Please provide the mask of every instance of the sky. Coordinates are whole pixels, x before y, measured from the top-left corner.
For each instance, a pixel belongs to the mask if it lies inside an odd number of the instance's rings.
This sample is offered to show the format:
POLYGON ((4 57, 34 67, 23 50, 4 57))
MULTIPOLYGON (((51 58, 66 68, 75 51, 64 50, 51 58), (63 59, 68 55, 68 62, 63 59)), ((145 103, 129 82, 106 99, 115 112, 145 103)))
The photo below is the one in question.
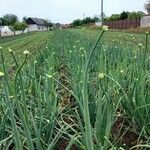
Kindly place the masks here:
MULTIPOLYGON (((96 15, 100 15, 101 11, 101 0, 6 0, 0 0, 0 16, 2 16, 5 14, 11 13, 17 15, 20 19, 25 16, 30 17, 37 17, 51 20, 51 22, 55 23, 59 22, 60 23, 70 23, 74 20, 80 18, 78 19, 82 19, 85 15, 85 17, 89 16, 92 17, 96 15)), ((144 11, 144 3, 148 0, 104 0, 104 12, 106 16, 110 16, 112 14, 120 13, 123 11, 144 11)))

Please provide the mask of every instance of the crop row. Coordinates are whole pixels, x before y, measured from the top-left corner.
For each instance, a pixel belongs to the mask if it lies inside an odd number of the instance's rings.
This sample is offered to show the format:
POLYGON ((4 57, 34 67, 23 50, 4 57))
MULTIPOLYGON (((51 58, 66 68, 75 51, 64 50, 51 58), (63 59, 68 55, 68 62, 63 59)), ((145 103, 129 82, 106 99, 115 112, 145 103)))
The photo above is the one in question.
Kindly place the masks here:
MULTIPOLYGON (((32 59, 28 60, 28 52, 24 53, 24 60, 20 62, 13 51, 8 54, 12 59, 15 65, 14 78, 7 72, 6 63, 4 59, 5 55, 1 51, 1 59, 2 61, 0 83, 0 135, 0 149, 6 149, 12 147, 19 150, 24 149, 50 149, 82 149, 87 150, 128 149, 138 147, 150 148, 150 119, 149 115, 150 109, 150 102, 150 61, 148 45, 148 33, 145 37, 146 41, 142 43, 127 45, 123 44, 119 34, 115 44, 109 43, 105 43, 105 32, 99 31, 98 41, 95 43, 96 35, 93 39, 83 31, 80 33, 74 30, 56 30, 47 43, 32 59), (129 135, 135 137, 127 141, 129 135), (28 63, 30 65, 24 65, 28 63)), ((36 44, 40 44, 40 40, 45 41, 49 35, 43 35, 42 38, 35 38, 36 44)), ((28 45, 29 50, 33 48, 28 45)), ((130 39, 132 35, 127 35, 130 39)), ((41 42, 41 46, 45 43, 41 42)))

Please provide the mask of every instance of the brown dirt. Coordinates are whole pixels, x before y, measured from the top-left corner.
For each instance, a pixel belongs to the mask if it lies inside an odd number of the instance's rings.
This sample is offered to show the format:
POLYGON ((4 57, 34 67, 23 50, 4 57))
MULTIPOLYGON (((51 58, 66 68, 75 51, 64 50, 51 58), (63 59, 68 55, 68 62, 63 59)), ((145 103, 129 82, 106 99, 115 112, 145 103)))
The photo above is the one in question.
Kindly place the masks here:
MULTIPOLYGON (((123 147, 127 150, 128 150, 132 147, 138 144, 143 144, 144 142, 144 138, 141 137, 139 140, 139 136, 136 132, 132 131, 136 129, 131 130, 129 130, 129 126, 130 128, 131 129, 132 129, 132 127, 127 119, 125 119, 122 117, 118 117, 112 128, 112 132, 113 138, 119 137, 118 138, 118 145, 122 146, 123 147)), ((138 150, 140 149, 135 149, 138 150)))

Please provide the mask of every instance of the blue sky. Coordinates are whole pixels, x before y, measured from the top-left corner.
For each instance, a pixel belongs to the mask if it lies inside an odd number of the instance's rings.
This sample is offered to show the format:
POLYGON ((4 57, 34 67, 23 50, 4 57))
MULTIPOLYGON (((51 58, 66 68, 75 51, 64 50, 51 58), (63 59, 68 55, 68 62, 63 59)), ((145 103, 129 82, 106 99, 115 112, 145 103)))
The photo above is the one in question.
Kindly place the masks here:
MULTIPOLYGON (((68 23, 72 22, 72 20, 79 18, 83 18, 83 14, 85 14, 85 16, 91 16, 98 15, 100 14, 101 0, 6 0, 0 0, 0 16, 1 16, 7 13, 11 13, 16 14, 20 19, 24 16, 31 17, 37 17, 50 19, 53 22, 68 23)), ((141 10, 139 11, 144 11, 144 3, 148 0, 104 0, 104 11, 107 16, 109 16, 113 13, 119 13, 123 11, 123 10, 128 11, 136 11, 141 10)))

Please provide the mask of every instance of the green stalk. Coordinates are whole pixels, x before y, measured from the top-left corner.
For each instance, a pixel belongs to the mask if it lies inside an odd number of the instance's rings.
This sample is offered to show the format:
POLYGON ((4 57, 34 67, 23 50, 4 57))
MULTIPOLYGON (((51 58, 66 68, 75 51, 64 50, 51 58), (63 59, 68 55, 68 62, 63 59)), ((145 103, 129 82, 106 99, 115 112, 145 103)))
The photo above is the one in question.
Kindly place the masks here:
MULTIPOLYGON (((24 107, 25 114, 26 116, 25 115, 28 125, 29 125, 28 117, 28 113, 26 105, 26 102, 24 89, 22 77, 20 71, 22 67, 25 63, 27 58, 27 55, 26 57, 23 64, 22 65, 19 71, 19 69, 18 70, 15 78, 17 78, 18 74, 19 75, 20 81, 20 86, 22 90, 22 95, 24 107)), ((18 63, 16 59, 16 57, 15 57, 13 52, 10 52, 10 53, 12 56, 17 67, 19 68, 19 64, 18 63)), ((16 85, 17 85, 17 84, 16 83, 16 85)))
POLYGON ((14 113, 10 98, 9 97, 9 93, 10 89, 9 84, 7 77, 6 72, 4 61, 4 59, 3 54, 1 49, 1 57, 3 68, 4 73, 4 77, 5 79, 3 80, 4 90, 5 90, 6 102, 8 106, 9 110, 9 112, 11 120, 12 127, 14 131, 14 138, 16 149, 17 150, 22 150, 22 148, 19 136, 17 127, 16 122, 14 115, 14 113))
POLYGON ((87 85, 88 77, 88 72, 92 61, 93 55, 99 42, 101 39, 104 33, 104 32, 103 30, 99 37, 92 50, 89 56, 88 60, 86 64, 83 80, 83 100, 84 114, 83 112, 84 116, 85 128, 85 132, 86 146, 87 150, 94 150, 94 145, 93 141, 91 128, 90 117, 89 111, 88 90, 88 83, 87 85))
POLYGON ((148 48, 148 38, 149 34, 147 32, 146 34, 146 38, 145 49, 144 54, 143 65, 145 66, 146 55, 148 48))
MULTIPOLYGON (((27 117, 28 119, 28 114, 26 110, 25 113, 25 117, 19 103, 17 96, 17 86, 16 88, 17 84, 17 78, 20 73, 21 70, 25 63, 26 63, 27 55, 25 55, 25 58, 23 62, 19 67, 16 74, 14 84, 14 94, 16 101, 16 105, 18 109, 19 114, 21 118, 23 126, 25 130, 25 134, 27 138, 27 143, 29 147, 30 150, 34 150, 34 146, 33 145, 31 136, 30 131, 28 127, 28 125, 26 119, 27 117)), ((23 86, 24 85, 20 86, 23 87, 23 86)), ((23 88, 22 91, 24 90, 23 88)), ((25 105, 24 107, 26 107, 25 105)), ((21 83, 22 85, 22 82, 21 83)), ((24 98, 25 100, 25 97, 24 98)))

